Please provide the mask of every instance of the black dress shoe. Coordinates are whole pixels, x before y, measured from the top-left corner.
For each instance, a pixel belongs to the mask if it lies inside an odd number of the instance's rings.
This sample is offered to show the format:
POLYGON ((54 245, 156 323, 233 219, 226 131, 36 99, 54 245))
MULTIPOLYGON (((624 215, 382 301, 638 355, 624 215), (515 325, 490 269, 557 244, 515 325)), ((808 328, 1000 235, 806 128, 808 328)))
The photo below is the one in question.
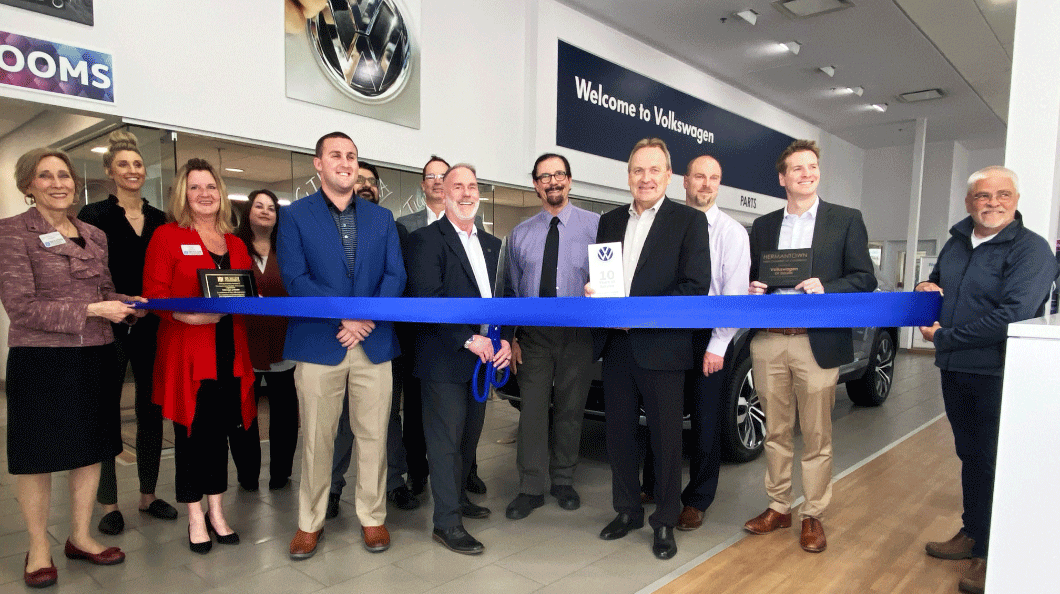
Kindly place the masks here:
POLYGON ((101 533, 109 535, 117 535, 122 533, 125 527, 125 522, 121 511, 116 510, 103 515, 97 527, 101 533))
POLYGON ((147 514, 159 519, 168 520, 175 520, 178 516, 178 512, 171 504, 161 499, 156 499, 151 502, 147 508, 140 508, 139 511, 147 514))
POLYGON ((624 513, 620 513, 601 531, 600 538, 606 540, 616 540, 624 537, 632 530, 643 528, 644 523, 643 516, 636 518, 624 513))
POLYGON ((487 488, 484 482, 477 474, 477 465, 474 465, 471 470, 466 480, 465 489, 469 492, 476 494, 484 494, 487 492, 487 488))
POLYGON ((405 510, 412 510, 417 509, 420 505, 420 500, 403 484, 387 493, 387 499, 400 509, 405 510))
POLYGON ((221 535, 215 530, 209 517, 207 515, 206 520, 207 533, 213 533, 218 543, 228 545, 238 545, 240 542, 240 538, 237 532, 233 531, 232 533, 225 535, 221 535))
POLYGON ((577 510, 580 506, 580 497, 574 488, 569 485, 553 485, 550 490, 550 494, 557 499, 559 506, 566 510, 577 510))
POLYGON ((191 531, 189 525, 189 549, 193 552, 202 555, 208 554, 212 548, 212 540, 208 540, 204 542, 200 543, 193 542, 191 539, 191 531))
POLYGON ((487 507, 479 506, 469 501, 465 501, 461 503, 461 515, 466 518, 479 519, 487 518, 491 514, 491 510, 487 507))
POLYGON ((535 509, 544 505, 544 499, 543 495, 533 495, 521 493, 507 506, 505 514, 508 519, 515 520, 526 518, 535 509))
POLYGON ((274 491, 282 489, 286 487, 290 484, 289 478, 275 478, 270 478, 269 485, 269 489, 274 491))
POLYGON ((434 528, 433 533, 433 539, 452 551, 462 554, 471 555, 481 554, 484 550, 484 545, 473 537, 468 534, 462 525, 447 529, 434 528))
POLYGON ((654 555, 659 559, 665 560, 674 557, 677 552, 677 546, 674 537, 673 528, 668 526, 660 526, 654 530, 654 541, 652 549, 654 555))
POLYGON ((333 493, 329 493, 327 506, 326 510, 325 519, 335 519, 339 514, 339 510, 340 494, 333 493))
POLYGON ((249 481, 239 481, 240 486, 244 491, 251 492, 255 492, 259 491, 259 486, 257 480, 252 482, 248 480, 249 481))
POLYGON ((427 476, 419 477, 409 477, 409 488, 412 494, 416 496, 423 495, 426 491, 426 487, 428 480, 427 476))

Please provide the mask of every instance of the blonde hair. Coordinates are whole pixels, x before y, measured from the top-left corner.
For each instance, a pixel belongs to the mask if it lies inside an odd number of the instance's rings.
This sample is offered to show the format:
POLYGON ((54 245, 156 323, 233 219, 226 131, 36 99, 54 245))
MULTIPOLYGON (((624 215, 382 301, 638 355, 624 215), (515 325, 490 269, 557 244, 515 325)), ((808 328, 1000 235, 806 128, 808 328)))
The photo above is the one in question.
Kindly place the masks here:
POLYGON ((138 147, 138 141, 136 136, 130 132, 123 130, 114 130, 108 137, 109 148, 103 154, 103 165, 106 172, 109 172, 117 153, 123 151, 133 151, 143 159, 143 156, 138 147))
POLYGON ((216 172, 210 163, 203 159, 197 158, 192 158, 181 168, 174 180, 170 197, 170 217, 183 228, 193 228, 193 217, 187 201, 188 177, 191 171, 204 171, 210 173, 217 184, 220 197, 220 207, 215 220, 215 229, 222 234, 231 233, 235 228, 232 222, 233 207, 227 193, 225 182, 216 172))
POLYGON ((17 188, 24 196, 31 197, 29 190, 35 176, 37 167, 44 158, 55 157, 63 161, 67 167, 75 183, 75 194, 80 194, 84 186, 84 180, 75 169, 69 156, 62 150, 51 148, 37 148, 29 151, 21 156, 17 161, 14 174, 17 188))

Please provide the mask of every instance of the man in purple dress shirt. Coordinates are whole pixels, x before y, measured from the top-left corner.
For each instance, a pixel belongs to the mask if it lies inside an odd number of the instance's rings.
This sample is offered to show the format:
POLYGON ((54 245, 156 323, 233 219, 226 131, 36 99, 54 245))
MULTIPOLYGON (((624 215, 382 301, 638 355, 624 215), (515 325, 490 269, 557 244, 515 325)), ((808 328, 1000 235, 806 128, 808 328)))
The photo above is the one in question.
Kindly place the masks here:
MULTIPOLYGON (((562 509, 573 510, 580 506, 580 497, 573 487, 573 473, 578 461, 583 413, 592 374, 592 337, 588 328, 524 327, 518 329, 513 347, 513 366, 522 400, 517 446, 517 466, 520 477, 519 495, 506 508, 506 517, 513 520, 526 518, 534 509, 543 506, 545 488, 550 483, 550 491, 562 509), (550 447, 549 419, 550 402, 553 406, 552 438, 550 447)), ((588 277, 588 246, 596 241, 599 215, 569 204, 569 194, 572 181, 569 162, 561 155, 545 154, 537 159, 531 173, 535 189, 542 202, 542 212, 515 227, 508 240, 508 295, 518 297, 561 297, 582 296, 588 277)))

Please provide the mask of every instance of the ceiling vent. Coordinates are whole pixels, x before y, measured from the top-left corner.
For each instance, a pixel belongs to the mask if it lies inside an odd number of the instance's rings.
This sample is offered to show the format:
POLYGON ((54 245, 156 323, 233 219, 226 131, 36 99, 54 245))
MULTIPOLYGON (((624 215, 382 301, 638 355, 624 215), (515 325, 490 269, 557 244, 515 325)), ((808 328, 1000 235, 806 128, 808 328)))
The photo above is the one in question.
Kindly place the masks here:
POLYGON ((944 97, 945 93, 940 89, 935 88, 913 92, 903 93, 897 96, 899 100, 907 103, 911 103, 938 99, 944 97))
POLYGON ((802 19, 814 17, 827 13, 853 7, 854 3, 850 0, 775 0, 772 4, 779 11, 790 19, 802 19))

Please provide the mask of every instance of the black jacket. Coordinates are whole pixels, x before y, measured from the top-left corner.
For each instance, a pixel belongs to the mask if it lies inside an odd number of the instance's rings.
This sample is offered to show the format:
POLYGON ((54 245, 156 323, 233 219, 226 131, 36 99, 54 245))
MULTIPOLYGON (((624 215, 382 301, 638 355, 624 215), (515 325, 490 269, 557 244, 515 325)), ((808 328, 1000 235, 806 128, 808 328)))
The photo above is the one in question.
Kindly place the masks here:
POLYGON ((1002 376, 1008 324, 1033 318, 1049 295, 1052 282, 1057 278, 1058 266, 1046 240, 1023 226, 1021 216, 1017 213, 1016 218, 992 239, 973 249, 970 240, 974 225, 971 217, 967 217, 950 228, 951 237, 940 252, 934 269, 928 279, 942 288, 944 293, 939 320, 941 327, 935 332, 936 364, 942 370, 1002 376))

